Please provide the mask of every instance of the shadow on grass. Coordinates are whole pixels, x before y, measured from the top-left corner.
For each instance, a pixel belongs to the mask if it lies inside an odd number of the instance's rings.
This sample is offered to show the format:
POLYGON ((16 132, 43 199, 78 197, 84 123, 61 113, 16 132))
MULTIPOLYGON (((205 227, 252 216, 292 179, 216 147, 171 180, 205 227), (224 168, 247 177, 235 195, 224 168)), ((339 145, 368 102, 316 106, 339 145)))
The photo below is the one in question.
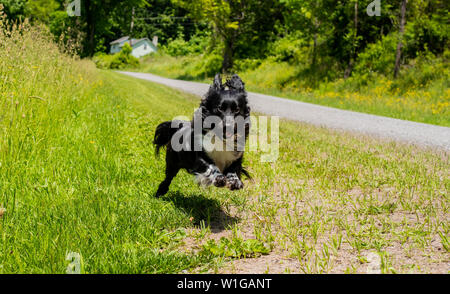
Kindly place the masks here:
POLYGON ((187 74, 181 74, 183 75, 179 75, 175 77, 175 79, 189 81, 195 81, 197 82, 201 80, 201 78, 187 74))
POLYGON ((162 199, 171 202, 177 207, 193 217, 193 222, 195 226, 199 227, 203 221, 205 225, 210 227, 212 233, 220 232, 226 229, 230 226, 239 222, 239 218, 231 216, 222 209, 220 202, 214 199, 205 198, 204 196, 200 194, 186 195, 179 192, 170 192, 162 199))

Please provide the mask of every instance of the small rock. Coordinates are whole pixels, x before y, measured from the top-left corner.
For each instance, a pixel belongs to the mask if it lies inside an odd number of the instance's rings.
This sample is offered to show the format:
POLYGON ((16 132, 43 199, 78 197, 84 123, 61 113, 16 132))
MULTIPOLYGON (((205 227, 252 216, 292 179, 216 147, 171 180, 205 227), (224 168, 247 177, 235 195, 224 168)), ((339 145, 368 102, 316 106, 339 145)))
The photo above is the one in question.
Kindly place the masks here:
POLYGON ((381 274, 381 260, 380 256, 376 253, 374 252, 370 252, 367 256, 366 258, 368 262, 367 269, 367 273, 370 274, 381 274))

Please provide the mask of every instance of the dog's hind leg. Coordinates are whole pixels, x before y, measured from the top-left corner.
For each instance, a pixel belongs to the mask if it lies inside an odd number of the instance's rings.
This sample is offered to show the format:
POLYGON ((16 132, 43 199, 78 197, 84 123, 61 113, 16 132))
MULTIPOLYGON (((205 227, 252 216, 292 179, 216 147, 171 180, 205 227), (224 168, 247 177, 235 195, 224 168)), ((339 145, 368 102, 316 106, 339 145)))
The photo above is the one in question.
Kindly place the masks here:
POLYGON ((168 192, 169 188, 170 185, 173 179, 177 174, 179 170, 179 168, 173 168, 167 167, 166 170, 166 175, 165 179, 161 182, 156 193, 156 197, 159 197, 164 195, 168 192))
POLYGON ((155 196, 158 197, 165 195, 168 191, 171 183, 174 177, 176 176, 180 169, 178 165, 176 163, 172 162, 171 161, 170 157, 166 157, 166 165, 165 178, 160 184, 157 191, 155 196))

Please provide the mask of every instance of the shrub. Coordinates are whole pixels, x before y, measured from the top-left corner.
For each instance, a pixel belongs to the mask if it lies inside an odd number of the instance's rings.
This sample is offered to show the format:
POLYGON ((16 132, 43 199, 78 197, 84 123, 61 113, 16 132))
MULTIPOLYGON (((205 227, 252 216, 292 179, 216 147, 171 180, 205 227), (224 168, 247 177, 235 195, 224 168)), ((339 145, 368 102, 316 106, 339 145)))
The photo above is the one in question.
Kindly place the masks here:
POLYGON ((170 40, 168 44, 162 48, 168 55, 176 57, 177 56, 185 56, 193 54, 200 54, 205 52, 205 48, 207 48, 209 40, 208 36, 198 34, 194 36, 188 41, 184 41, 183 36, 179 36, 176 40, 170 40))
POLYGON ((252 70, 256 69, 260 64, 261 66, 262 60, 260 59, 238 59, 234 61, 233 71, 244 72, 242 71, 252 70))
POLYGON ((392 73, 394 67, 395 61, 395 56, 396 48, 398 40, 396 34, 390 34, 382 38, 379 42, 368 45, 366 49, 358 55, 357 62, 354 69, 354 73, 362 75, 371 73, 375 72, 387 75, 392 73))
POLYGON ((131 67, 135 68, 139 66, 139 60, 131 54, 132 48, 129 43, 125 43, 121 51, 113 55, 110 55, 103 53, 96 54, 93 59, 94 62, 98 68, 105 69, 122 69, 127 67, 131 67))
POLYGON ((207 55, 202 58, 199 59, 200 62, 196 65, 194 73, 193 72, 194 76, 201 76, 210 77, 221 71, 222 66, 223 58, 221 55, 214 53, 211 54, 207 55))
POLYGON ((303 39, 298 37, 292 36, 288 36, 278 40, 273 43, 270 47, 271 56, 273 57, 275 61, 282 62, 288 62, 303 61, 308 59, 308 54, 309 50, 307 45, 303 39))
POLYGON ((171 56, 183 56, 187 55, 191 52, 190 51, 188 47, 188 42, 181 38, 177 38, 177 39, 170 41, 163 49, 165 52, 171 56))

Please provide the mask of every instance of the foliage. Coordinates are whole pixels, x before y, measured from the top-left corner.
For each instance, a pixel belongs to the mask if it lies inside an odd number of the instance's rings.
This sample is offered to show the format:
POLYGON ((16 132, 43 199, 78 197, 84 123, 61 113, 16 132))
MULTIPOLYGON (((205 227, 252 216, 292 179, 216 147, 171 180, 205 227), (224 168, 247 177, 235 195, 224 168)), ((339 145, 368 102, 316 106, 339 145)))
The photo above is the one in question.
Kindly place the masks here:
POLYGON ((270 51, 269 55, 273 57, 275 61, 280 62, 297 62, 295 63, 303 62, 308 59, 309 53, 309 47, 305 40, 297 36, 290 35, 283 38, 278 39, 270 45, 270 51))
POLYGON ((117 53, 112 55, 101 53, 96 54, 93 59, 94 62, 98 68, 105 69, 116 69, 131 68, 135 68, 139 66, 139 59, 131 55, 132 49, 131 45, 129 43, 125 43, 123 46, 121 51, 117 53))
POLYGON ((358 55, 358 59, 355 68, 355 72, 362 74, 374 72, 379 73, 386 75, 391 74, 393 70, 392 65, 395 61, 395 56, 394 54, 397 43, 397 36, 394 34, 390 34, 385 36, 379 41, 375 43, 369 44, 367 48, 362 52, 358 55))
POLYGON ((206 20, 214 34, 213 36, 217 43, 216 47, 221 49, 223 58, 222 71, 226 72, 231 71, 236 53, 242 57, 248 57, 255 54, 259 55, 264 51, 265 47, 273 32, 272 27, 280 17, 278 2, 252 0, 254 1, 249 1, 201 0, 172 0, 175 4, 180 6, 187 10, 194 19, 201 20, 206 20))
POLYGON ((184 56, 192 54, 199 54, 203 53, 208 46, 209 40, 206 35, 196 34, 189 39, 189 41, 184 40, 183 36, 179 36, 176 40, 170 40, 169 43, 161 48, 162 50, 171 56, 184 56))
POLYGON ((235 236, 231 238, 232 239, 223 237, 217 242, 212 239, 205 244, 203 246, 201 253, 206 255, 211 254, 215 256, 219 256, 239 258, 244 258, 253 257, 261 255, 265 255, 270 253, 270 249, 265 246, 264 243, 256 239, 252 239, 244 240, 241 238, 235 236))
MULTIPOLYGON (((138 38, 158 36, 158 42, 162 45, 166 45, 172 41, 181 38, 188 41, 200 32, 206 31, 206 25, 201 22, 194 21, 182 7, 178 6, 167 0, 146 0, 146 5, 135 9, 135 18, 133 32, 133 37, 138 38)), ((118 12, 117 17, 124 18, 124 26, 114 26, 112 29, 115 35, 129 35, 129 23, 131 15, 129 9, 125 12, 118 12)))
POLYGON ((35 19, 39 21, 44 23, 48 23, 51 18, 52 13, 57 12, 61 5, 61 1, 53 0, 28 0, 27 5, 27 12, 28 16, 32 19, 35 19))
MULTIPOLYGON (((374 68, 363 69, 385 75, 392 72, 393 65, 389 63, 394 53, 390 52, 399 42, 400 7, 398 0, 386 0, 381 2, 381 16, 371 17, 365 11, 372 0, 335 1, 327 0, 279 0, 275 1, 253 0, 226 1, 222 0, 148 0, 114 1, 90 0, 82 1, 82 16, 77 18, 64 17, 64 6, 61 0, 0 0, 11 20, 23 19, 28 16, 31 20, 49 24, 57 39, 63 39, 65 43, 80 44, 78 52, 81 56, 91 56, 97 52, 107 52, 111 41, 125 35, 131 35, 135 38, 158 36, 167 53, 173 56, 210 53, 222 55, 222 71, 230 71, 243 65, 239 60, 260 60, 272 56, 278 61, 299 63, 299 72, 312 75, 308 79, 316 86, 321 80, 351 76, 356 71, 360 71, 368 64, 374 64, 374 68), (134 25, 131 32, 130 24, 134 10, 134 25), (380 56, 381 62, 372 62, 375 56, 380 56)), ((428 51, 435 56, 442 55, 449 44, 448 6, 444 0, 408 1, 407 9, 402 65, 428 51)))
POLYGON ((196 77, 209 77, 221 71, 223 59, 221 55, 219 54, 210 54, 205 56, 206 57, 199 60, 201 61, 195 64, 194 63, 194 68, 193 75, 196 77))
POLYGON ((192 52, 188 46, 188 42, 186 41, 182 38, 177 38, 169 43, 164 49, 166 53, 172 56, 183 56, 188 55, 192 52))
POLYGON ((6 17, 13 21, 19 20, 23 20, 26 18, 27 14, 27 0, 0 0, 0 4, 3 8, 4 13, 6 13, 6 17))

